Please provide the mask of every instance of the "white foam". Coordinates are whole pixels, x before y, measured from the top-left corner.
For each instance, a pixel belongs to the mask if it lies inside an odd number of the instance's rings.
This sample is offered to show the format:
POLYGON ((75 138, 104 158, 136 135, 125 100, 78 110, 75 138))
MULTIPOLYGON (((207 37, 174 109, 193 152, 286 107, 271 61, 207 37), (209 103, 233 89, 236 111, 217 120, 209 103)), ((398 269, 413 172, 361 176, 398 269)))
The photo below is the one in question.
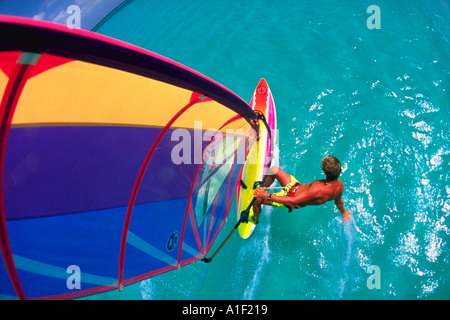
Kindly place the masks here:
POLYGON ((153 294, 153 286, 151 280, 152 279, 146 279, 148 280, 141 281, 139 285, 140 292, 143 300, 152 300, 154 299, 153 294))
POLYGON ((271 223, 270 218, 270 212, 274 209, 270 207, 267 207, 262 210, 268 213, 268 220, 265 224, 263 239, 257 238, 255 234, 253 234, 253 240, 251 244, 254 250, 259 250, 260 254, 259 260, 253 276, 246 288, 244 292, 243 298, 246 300, 251 300, 255 299, 255 295, 258 288, 260 284, 265 265, 270 262, 270 258, 271 252, 269 244, 270 238, 271 223))
POLYGON ((342 298, 345 290, 346 284, 349 278, 349 266, 351 261, 353 248, 353 244, 356 238, 355 237, 356 228, 354 226, 354 221, 350 219, 350 223, 343 224, 343 230, 345 237, 347 241, 347 247, 345 255, 345 259, 342 264, 343 268, 343 272, 341 273, 341 277, 338 281, 339 286, 338 289, 339 289, 338 293, 340 298, 342 298))

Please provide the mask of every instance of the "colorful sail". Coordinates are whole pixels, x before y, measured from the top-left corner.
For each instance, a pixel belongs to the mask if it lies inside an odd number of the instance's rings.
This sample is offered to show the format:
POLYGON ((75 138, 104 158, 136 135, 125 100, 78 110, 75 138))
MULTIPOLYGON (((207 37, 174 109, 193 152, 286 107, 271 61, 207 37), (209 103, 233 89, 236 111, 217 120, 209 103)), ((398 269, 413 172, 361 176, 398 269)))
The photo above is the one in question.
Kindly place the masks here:
POLYGON ((70 30, 63 26, 24 18, 0 16, 0 244, 3 260, 0 264, 0 299, 73 298, 115 289, 180 267, 203 258, 211 247, 227 217, 248 147, 255 140, 250 127, 257 117, 247 103, 223 86, 184 66, 148 51, 117 40, 82 30, 70 30))

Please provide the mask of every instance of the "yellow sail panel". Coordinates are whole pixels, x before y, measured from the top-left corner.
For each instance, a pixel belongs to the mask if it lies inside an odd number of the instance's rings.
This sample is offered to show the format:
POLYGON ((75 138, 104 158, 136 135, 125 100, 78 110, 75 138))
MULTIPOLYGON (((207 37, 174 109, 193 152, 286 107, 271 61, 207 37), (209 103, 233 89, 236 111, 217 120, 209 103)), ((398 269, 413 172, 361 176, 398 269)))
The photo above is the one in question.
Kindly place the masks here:
POLYGON ((2 99, 2 97, 5 90, 6 86, 8 82, 8 78, 5 73, 0 70, 0 102, 2 99))
POLYGON ((225 126, 223 125, 236 116, 236 113, 215 101, 208 100, 197 104, 193 106, 183 114, 183 117, 181 117, 174 122, 173 127, 178 128, 194 129, 206 131, 215 131, 219 130, 224 133, 228 132, 232 134, 236 134, 243 135, 250 127, 247 121, 246 121, 241 118, 231 122, 225 126))
POLYGON ((45 71, 29 79, 20 98, 13 120, 13 126, 44 124, 103 124, 143 126, 163 126, 181 106, 188 103, 192 92, 181 88, 123 71, 79 61, 73 61, 45 71))
MULTIPOLYGON (((72 61, 46 70, 29 79, 20 98, 13 120, 13 126, 38 126, 71 124, 76 125, 91 124, 160 127, 165 125, 178 110, 189 102, 192 95, 191 91, 152 79, 119 70, 79 61, 72 61)), ((234 116, 235 112, 214 101, 207 101, 192 109, 183 117, 176 122, 174 127, 185 128, 193 128, 201 120, 203 130, 220 128, 224 122, 234 116)), ((50 56, 44 55, 39 62, 44 64, 50 56)))

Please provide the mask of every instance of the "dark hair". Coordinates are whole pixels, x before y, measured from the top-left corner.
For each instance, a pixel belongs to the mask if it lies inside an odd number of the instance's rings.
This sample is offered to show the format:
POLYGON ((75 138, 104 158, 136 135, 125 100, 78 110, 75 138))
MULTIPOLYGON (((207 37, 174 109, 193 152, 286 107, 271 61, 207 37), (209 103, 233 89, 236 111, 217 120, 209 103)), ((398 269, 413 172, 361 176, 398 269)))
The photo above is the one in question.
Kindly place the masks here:
POLYGON ((322 169, 325 174, 327 178, 327 180, 336 180, 339 176, 341 172, 341 165, 339 160, 335 157, 327 155, 321 161, 322 165, 322 169))

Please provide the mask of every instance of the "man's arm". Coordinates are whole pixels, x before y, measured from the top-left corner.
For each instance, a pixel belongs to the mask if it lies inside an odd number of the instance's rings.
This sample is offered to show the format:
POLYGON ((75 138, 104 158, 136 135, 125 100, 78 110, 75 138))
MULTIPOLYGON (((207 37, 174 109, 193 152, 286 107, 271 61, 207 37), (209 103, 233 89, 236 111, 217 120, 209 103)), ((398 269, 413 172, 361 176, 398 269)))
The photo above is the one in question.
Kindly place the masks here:
MULTIPOLYGON (((288 207, 292 207, 296 205, 301 205, 305 206, 307 202, 312 200, 311 195, 310 197, 309 192, 303 192, 299 194, 298 194, 293 197, 272 195, 271 200, 278 203, 282 204, 288 207)), ((267 200, 270 194, 266 192, 265 188, 260 187, 262 188, 257 188, 254 193, 254 196, 262 199, 267 200)))
POLYGON ((352 212, 345 210, 344 205, 344 203, 341 196, 343 195, 341 193, 335 200, 335 204, 339 211, 340 211, 344 222, 348 222, 350 214, 352 214, 352 212))
POLYGON ((289 207, 293 207, 297 205, 304 206, 306 206, 308 202, 314 200, 314 199, 315 198, 311 197, 310 192, 306 191, 295 195, 294 197, 273 195, 272 197, 272 201, 283 204, 284 205, 289 207))

